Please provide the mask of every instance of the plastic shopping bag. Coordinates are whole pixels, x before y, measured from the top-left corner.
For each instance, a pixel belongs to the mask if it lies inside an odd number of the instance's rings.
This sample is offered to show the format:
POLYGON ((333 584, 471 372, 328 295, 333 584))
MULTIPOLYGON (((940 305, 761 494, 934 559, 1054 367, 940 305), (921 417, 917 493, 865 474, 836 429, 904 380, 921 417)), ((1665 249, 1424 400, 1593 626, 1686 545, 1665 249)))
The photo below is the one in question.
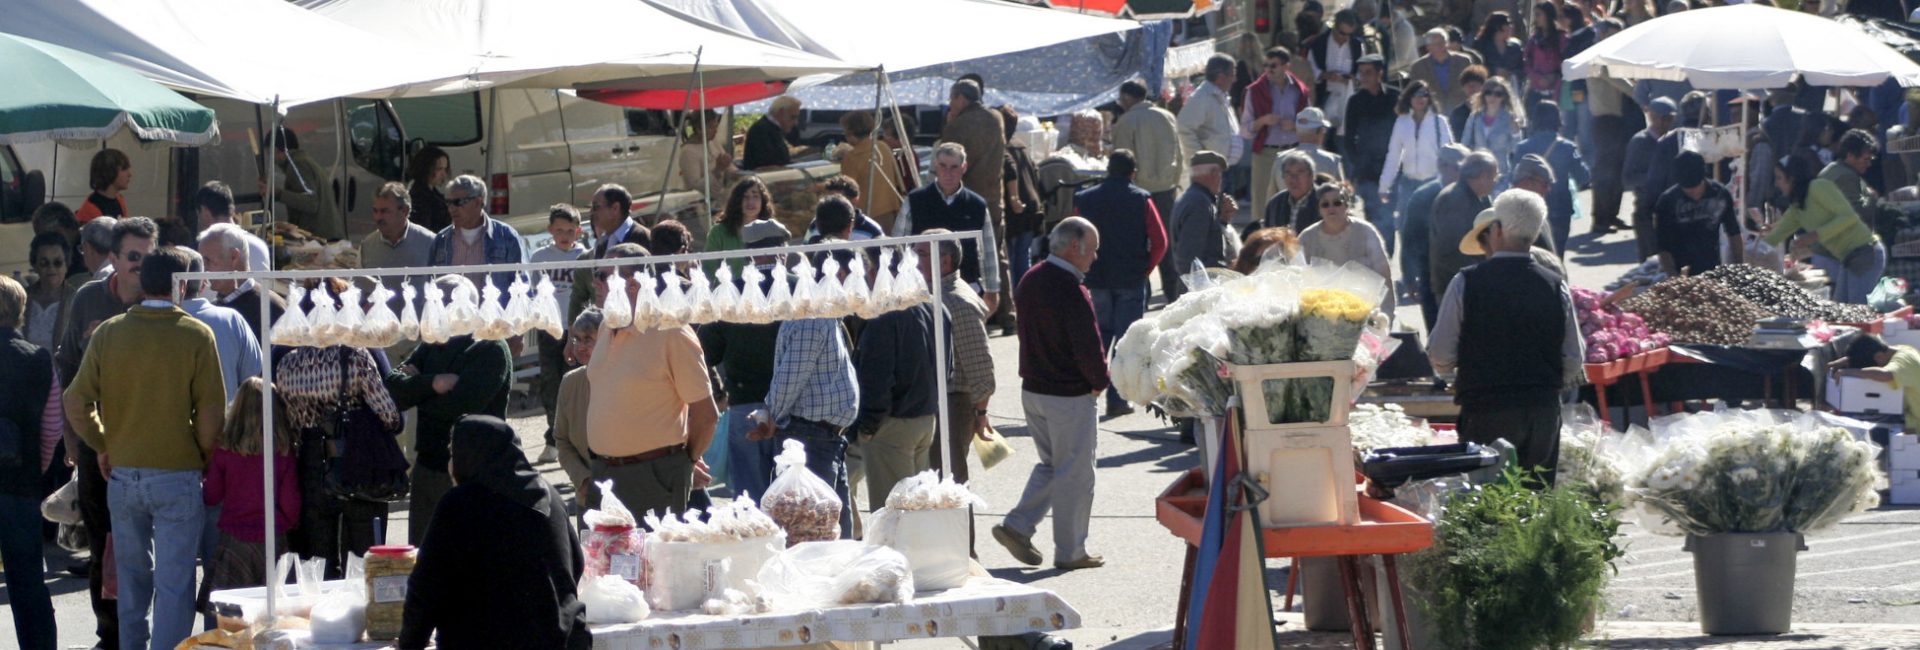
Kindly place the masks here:
POLYGON ((78 502, 78 494, 77 479, 70 479, 43 502, 41 510, 43 517, 49 521, 59 524, 72 525, 80 524, 82 520, 78 502))
POLYGON ((788 549, 769 561, 760 569, 758 582, 776 605, 785 610, 804 610, 865 603, 898 603, 910 600, 914 592, 913 575, 904 556, 890 548, 848 540, 804 543, 788 549))
POLYGON ((789 439, 783 442, 783 451, 774 459, 776 476, 761 499, 761 508, 786 531, 789 547, 802 542, 837 540, 840 536, 839 522, 843 504, 831 486, 806 467, 807 458, 804 444, 797 440, 789 439))
POLYGON ((649 617, 651 613, 643 592, 633 584, 614 576, 602 576, 584 581, 580 599, 585 607, 585 622, 592 624, 622 624, 639 622, 649 617))
POLYGON ((975 437, 972 443, 973 449, 980 460, 983 469, 991 469, 1015 454, 1015 449, 989 424, 985 429, 985 438, 975 437))
POLYGON ((307 292, 305 288, 296 284, 290 288, 285 312, 273 325, 271 335, 273 344, 285 346, 307 346, 312 344, 311 324, 301 306, 307 292))
POLYGON ((582 581, 589 581, 602 576, 616 576, 638 587, 647 584, 642 555, 644 547, 644 535, 639 531, 636 519, 614 493, 611 481, 599 481, 597 485, 601 496, 599 509, 587 511, 581 519, 589 529, 582 542, 585 559, 582 581))

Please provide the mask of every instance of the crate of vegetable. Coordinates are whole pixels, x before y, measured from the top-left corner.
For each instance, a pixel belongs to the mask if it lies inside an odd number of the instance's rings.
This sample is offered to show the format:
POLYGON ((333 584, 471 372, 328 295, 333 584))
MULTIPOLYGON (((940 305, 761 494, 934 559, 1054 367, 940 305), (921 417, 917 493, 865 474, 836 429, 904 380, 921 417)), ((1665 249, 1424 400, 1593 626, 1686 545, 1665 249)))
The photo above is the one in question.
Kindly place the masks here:
POLYGON ((1652 331, 1642 317, 1623 309, 1614 301, 1613 296, 1575 287, 1572 292, 1576 314, 1586 348, 1586 361, 1590 378, 1597 371, 1603 373, 1616 362, 1664 348, 1669 344, 1670 338, 1665 334, 1652 331))

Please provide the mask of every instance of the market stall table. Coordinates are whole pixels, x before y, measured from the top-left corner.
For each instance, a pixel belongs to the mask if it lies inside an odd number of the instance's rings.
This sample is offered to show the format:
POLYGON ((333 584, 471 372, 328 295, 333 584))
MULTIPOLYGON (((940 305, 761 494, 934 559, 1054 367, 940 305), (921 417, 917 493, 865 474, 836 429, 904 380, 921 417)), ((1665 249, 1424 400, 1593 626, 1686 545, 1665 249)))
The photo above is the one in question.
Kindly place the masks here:
MULTIPOLYGON (((1405 509, 1362 494, 1358 494, 1360 523, 1352 525, 1333 525, 1286 528, 1262 528, 1261 533, 1266 558, 1335 557, 1339 562, 1352 619, 1356 648, 1374 648, 1371 632, 1359 594, 1357 557, 1371 555, 1381 555, 1402 647, 1411 647, 1395 555, 1420 551, 1432 545, 1432 523, 1405 509)), ((1184 540, 1188 546, 1182 577, 1180 608, 1176 622, 1176 640, 1184 639, 1187 596, 1192 584, 1196 558, 1195 547, 1200 544, 1207 501, 1207 487, 1200 470, 1194 469, 1180 476, 1156 500, 1156 518, 1171 534, 1184 540)))

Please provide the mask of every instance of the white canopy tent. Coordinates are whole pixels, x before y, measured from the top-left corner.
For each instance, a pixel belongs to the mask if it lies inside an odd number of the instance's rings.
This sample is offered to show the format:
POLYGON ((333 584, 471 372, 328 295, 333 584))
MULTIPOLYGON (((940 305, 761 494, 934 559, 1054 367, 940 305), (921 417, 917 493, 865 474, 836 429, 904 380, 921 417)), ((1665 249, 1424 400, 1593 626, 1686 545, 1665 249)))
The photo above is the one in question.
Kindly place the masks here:
POLYGON ((1891 77, 1904 87, 1920 86, 1920 66, 1854 27, 1814 15, 1751 4, 1742 4, 1669 14, 1620 32, 1563 63, 1563 71, 1568 78, 1607 77, 1620 79, 1687 80, 1696 89, 1760 90, 1786 87, 1797 74, 1814 86, 1874 86, 1891 77))
POLYGON ((481 73, 528 73, 504 84, 521 87, 626 90, 688 87, 697 51, 705 83, 710 85, 792 78, 821 73, 845 73, 860 66, 734 34, 713 26, 675 16, 638 0, 299 0, 313 12, 392 40, 424 44, 437 50, 469 52, 482 56, 481 73), (613 28, 600 33, 583 31, 584 26, 627 26, 631 34, 613 28))
POLYGON ((382 38, 277 0, 0 0, 0 31, 58 44, 120 63, 161 84, 185 92, 284 107, 347 96, 388 97, 443 94, 476 90, 514 75, 478 75, 482 60, 450 50, 432 51, 418 48, 416 38, 382 38))

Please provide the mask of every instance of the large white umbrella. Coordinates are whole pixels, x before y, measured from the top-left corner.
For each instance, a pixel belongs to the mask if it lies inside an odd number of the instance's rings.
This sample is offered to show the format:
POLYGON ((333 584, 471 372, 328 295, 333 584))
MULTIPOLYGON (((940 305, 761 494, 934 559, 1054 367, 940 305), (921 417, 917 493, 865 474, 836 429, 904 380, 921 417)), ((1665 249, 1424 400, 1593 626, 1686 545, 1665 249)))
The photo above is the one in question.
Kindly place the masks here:
POLYGON ((1686 80, 1696 89, 1773 89, 1787 86, 1797 73, 1813 86, 1861 87, 1878 85, 1890 77, 1905 87, 1920 86, 1920 66, 1853 27, 1818 16, 1748 3, 1670 14, 1624 30, 1563 63, 1563 73, 1571 79, 1603 76, 1620 79, 1686 80))

